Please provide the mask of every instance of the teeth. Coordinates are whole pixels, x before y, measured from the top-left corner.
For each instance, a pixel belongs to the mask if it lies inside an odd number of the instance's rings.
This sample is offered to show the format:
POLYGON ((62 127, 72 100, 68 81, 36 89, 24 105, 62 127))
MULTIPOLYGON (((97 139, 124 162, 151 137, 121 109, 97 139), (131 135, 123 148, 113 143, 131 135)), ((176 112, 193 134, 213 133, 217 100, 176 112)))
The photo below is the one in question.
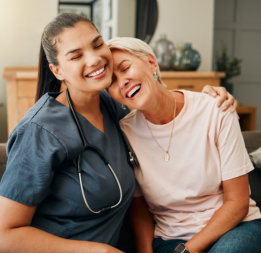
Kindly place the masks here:
POLYGON ((89 77, 93 77, 98 75, 104 71, 104 67, 88 75, 89 77))
POLYGON ((139 85, 135 87, 127 94, 127 98, 128 96, 129 98, 133 96, 133 94, 139 90, 141 86, 142 85, 139 85))

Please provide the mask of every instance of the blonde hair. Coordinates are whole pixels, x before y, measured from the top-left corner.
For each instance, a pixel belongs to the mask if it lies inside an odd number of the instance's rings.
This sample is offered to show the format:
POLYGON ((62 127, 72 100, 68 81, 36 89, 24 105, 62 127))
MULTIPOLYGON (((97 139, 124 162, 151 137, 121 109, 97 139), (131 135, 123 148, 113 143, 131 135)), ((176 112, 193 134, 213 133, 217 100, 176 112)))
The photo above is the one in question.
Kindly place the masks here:
POLYGON ((136 38, 128 37, 116 37, 106 42, 111 51, 116 50, 116 49, 126 51, 138 57, 145 58, 150 54, 154 57, 157 65, 157 68, 156 73, 158 77, 159 82, 164 86, 166 85, 161 81, 161 76, 158 63, 157 62, 156 57, 152 49, 148 44, 141 40, 136 38))

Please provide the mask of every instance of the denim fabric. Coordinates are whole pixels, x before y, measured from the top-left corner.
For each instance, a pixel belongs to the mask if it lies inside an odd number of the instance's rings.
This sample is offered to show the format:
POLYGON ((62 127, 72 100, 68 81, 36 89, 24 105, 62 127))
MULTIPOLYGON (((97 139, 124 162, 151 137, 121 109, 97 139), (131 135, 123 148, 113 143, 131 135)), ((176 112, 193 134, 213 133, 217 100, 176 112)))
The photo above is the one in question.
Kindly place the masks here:
MULTIPOLYGON (((256 220, 246 222, 242 222, 236 227, 225 234, 209 249, 208 253, 249 253, 247 252, 256 253, 261 253, 261 218, 256 220)), ((154 253, 173 253, 176 246, 180 243, 184 243, 187 241, 181 240, 164 240, 161 238, 155 238, 153 242, 153 249, 154 253)))
POLYGON ((254 253, 261 253, 261 219, 257 219, 252 221, 240 223, 237 227, 223 235, 212 247, 208 252, 211 253, 219 253, 223 252, 228 253, 245 253, 249 252, 254 253))

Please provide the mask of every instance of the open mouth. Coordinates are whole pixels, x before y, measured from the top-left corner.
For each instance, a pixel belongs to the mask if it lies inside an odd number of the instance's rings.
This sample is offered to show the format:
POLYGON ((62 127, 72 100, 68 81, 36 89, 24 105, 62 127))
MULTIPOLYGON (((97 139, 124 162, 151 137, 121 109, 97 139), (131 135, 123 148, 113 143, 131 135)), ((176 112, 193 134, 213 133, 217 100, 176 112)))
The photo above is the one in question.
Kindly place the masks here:
POLYGON ((126 93, 126 97, 129 98, 133 98, 138 92, 139 94, 139 92, 141 88, 141 84, 137 84, 139 85, 135 85, 131 90, 126 93))
POLYGON ((106 65, 104 65, 104 66, 86 75, 86 77, 92 77, 90 78, 98 77, 98 76, 103 74, 106 68, 106 65))

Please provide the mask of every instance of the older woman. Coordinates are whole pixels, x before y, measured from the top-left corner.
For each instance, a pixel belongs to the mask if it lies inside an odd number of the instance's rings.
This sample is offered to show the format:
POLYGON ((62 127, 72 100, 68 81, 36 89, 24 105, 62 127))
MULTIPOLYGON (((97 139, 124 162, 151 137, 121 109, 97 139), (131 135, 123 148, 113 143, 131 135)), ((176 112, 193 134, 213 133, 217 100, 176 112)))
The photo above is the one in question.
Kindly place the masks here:
POLYGON ((154 252, 212 252, 261 252, 261 214, 255 203, 249 196, 248 172, 253 169, 244 145, 236 113, 223 112, 216 107, 216 100, 204 94, 182 90, 169 91, 162 84, 158 67, 154 54, 148 45, 138 39, 130 38, 116 38, 107 42, 112 52, 114 65, 113 70, 114 76, 109 91, 112 97, 131 108, 137 108, 121 120, 120 124, 136 154, 140 163, 140 168, 136 168, 135 173, 138 184, 141 190, 137 190, 132 209, 134 229, 136 233, 138 250, 143 253, 154 252), (146 208, 143 198, 145 197, 150 213, 146 208), (155 232, 154 227, 152 216, 155 222, 155 232))

